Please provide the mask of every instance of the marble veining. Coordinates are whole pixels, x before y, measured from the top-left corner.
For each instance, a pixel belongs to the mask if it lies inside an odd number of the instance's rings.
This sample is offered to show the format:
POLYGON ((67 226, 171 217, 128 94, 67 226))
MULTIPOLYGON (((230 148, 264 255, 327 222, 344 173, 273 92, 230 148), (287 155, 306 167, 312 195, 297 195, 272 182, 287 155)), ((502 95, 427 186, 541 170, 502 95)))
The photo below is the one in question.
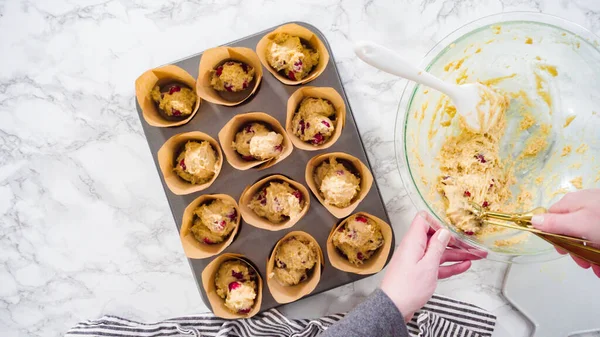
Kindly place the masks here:
MULTIPOLYGON (((409 60, 416 63, 442 37, 471 20, 503 11, 532 10, 562 16, 600 34, 600 4, 593 0, 427 0, 345 1, 341 0, 257 1, 206 1, 17 0, 0 2, 0 53, 0 334, 4 336, 59 336, 76 322, 109 313, 147 322, 205 311, 184 254, 135 110, 133 82, 145 70, 290 20, 308 21, 324 32, 330 43, 394 227, 399 238, 416 212, 403 187, 395 165, 393 128, 396 110, 405 81, 372 69, 353 56, 352 41, 368 38, 400 51, 409 60)), ((501 298, 500 291, 505 265, 483 260, 462 276, 441 282, 438 293, 473 302, 499 315, 499 335, 526 336, 531 329, 525 319, 501 298)), ((380 275, 283 307, 282 311, 296 318, 349 310, 373 290, 380 280, 380 275)))

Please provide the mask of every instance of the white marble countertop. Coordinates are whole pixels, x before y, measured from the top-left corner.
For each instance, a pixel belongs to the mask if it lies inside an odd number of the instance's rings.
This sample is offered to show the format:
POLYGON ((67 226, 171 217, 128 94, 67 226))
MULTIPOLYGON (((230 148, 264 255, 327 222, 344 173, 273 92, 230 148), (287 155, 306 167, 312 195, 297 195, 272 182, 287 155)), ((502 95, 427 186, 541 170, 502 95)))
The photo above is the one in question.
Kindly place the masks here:
MULTIPOLYGON (((271 1, 142 1, 70 0, 46 1, 19 0, 0 2, 1 51, 0 80, 0 330, 1 336, 60 335, 77 321, 111 313, 146 322, 206 311, 183 253, 176 229, 135 110, 133 86, 135 78, 145 70, 287 21, 306 21, 320 28, 329 40, 364 140, 395 229, 400 236, 416 212, 402 186, 393 155, 393 128, 396 110, 405 81, 376 71, 359 61, 352 53, 352 41, 362 39, 376 40, 402 52, 406 58, 417 63, 434 44, 451 31, 476 18, 504 11, 531 10, 559 15, 600 34, 600 2, 593 0, 493 0, 471 1, 425 0, 349 1, 331 0, 271 1)), ((506 266, 483 260, 462 276, 441 282, 437 292, 480 305, 499 316, 499 323, 505 335, 526 336, 531 329, 526 320, 501 297, 500 288, 506 266)), ((314 316, 350 309, 379 284, 377 276, 283 307, 284 312, 293 316, 314 316)))

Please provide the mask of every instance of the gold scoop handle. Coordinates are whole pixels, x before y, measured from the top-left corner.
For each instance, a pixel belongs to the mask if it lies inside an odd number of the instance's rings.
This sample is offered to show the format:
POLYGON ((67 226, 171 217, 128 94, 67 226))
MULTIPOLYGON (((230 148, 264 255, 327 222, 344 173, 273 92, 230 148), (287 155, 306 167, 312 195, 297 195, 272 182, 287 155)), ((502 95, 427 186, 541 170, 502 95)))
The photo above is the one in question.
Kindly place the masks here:
POLYGON ((531 232, 553 245, 559 247, 568 252, 580 258, 596 265, 600 265, 600 249, 595 248, 583 243, 590 243, 590 241, 584 239, 563 235, 551 233, 547 233, 534 228, 533 228, 505 223, 492 220, 484 220, 489 224, 520 230, 531 232))
POLYGON ((560 238, 542 234, 538 234, 539 237, 552 244, 561 248, 578 257, 591 263, 596 265, 600 265, 600 249, 573 242, 560 238))
MULTIPOLYGON (((530 232, 540 236, 547 236, 559 238, 563 240, 571 241, 577 243, 592 243, 591 241, 584 239, 565 235, 550 233, 539 230, 535 228, 519 225, 515 225, 508 223, 491 220, 485 220, 483 221, 489 224, 508 228, 530 232)), ((581 246, 587 247, 582 244, 581 246)))
POLYGON ((545 232, 531 227, 531 220, 534 215, 547 213, 546 209, 542 207, 536 208, 528 212, 511 214, 507 213, 488 211, 483 210, 478 204, 473 204, 474 208, 483 221, 490 224, 530 232, 536 235, 555 246, 559 247, 576 256, 593 264, 600 265, 600 249, 587 245, 590 241, 585 239, 564 235, 545 232))
POLYGON ((539 207, 530 211, 522 213, 513 213, 515 214, 487 211, 482 212, 483 220, 495 225, 507 227, 502 223, 489 220, 490 219, 495 219, 512 222, 516 223, 517 226, 511 225, 512 228, 528 231, 537 234, 542 234, 546 236, 550 236, 572 241, 579 243, 592 243, 591 241, 576 237, 545 232, 535 228, 531 227, 531 220, 534 215, 547 213, 547 208, 539 207))
POLYGON ((520 225, 527 224, 531 224, 531 220, 534 215, 547 213, 546 209, 542 207, 538 207, 528 212, 522 213, 505 213, 490 211, 483 211, 482 214, 484 218, 488 218, 501 220, 519 223, 520 225))

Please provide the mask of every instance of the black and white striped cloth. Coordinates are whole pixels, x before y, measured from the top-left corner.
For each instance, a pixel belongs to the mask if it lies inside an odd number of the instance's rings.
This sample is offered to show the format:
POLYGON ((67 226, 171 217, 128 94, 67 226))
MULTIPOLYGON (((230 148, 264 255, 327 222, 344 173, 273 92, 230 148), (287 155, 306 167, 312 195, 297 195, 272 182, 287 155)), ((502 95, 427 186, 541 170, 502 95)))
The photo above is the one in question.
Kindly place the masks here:
POLYGON ((441 336, 456 337, 462 336, 469 337, 490 337, 494 330, 496 322, 496 316, 475 305, 459 301, 446 297, 434 294, 433 296, 421 311, 417 312, 407 326, 411 335, 421 337, 437 337, 441 336))
MULTIPOLYGON (((185 337, 253 337, 257 336, 272 337, 315 337, 330 326, 343 318, 345 314, 335 314, 316 319, 288 319, 275 309, 271 309, 248 319, 227 320, 216 317, 209 313, 175 318, 155 323, 142 323, 119 317, 108 315, 96 320, 90 320, 79 323, 66 333, 66 337, 88 337, 92 336, 113 337, 160 337, 164 336, 185 337)), ((490 337, 495 327, 496 317, 488 312, 476 306, 438 295, 434 295, 422 310, 418 312, 408 324, 408 329, 412 336, 427 337, 449 336, 454 337, 490 337)))

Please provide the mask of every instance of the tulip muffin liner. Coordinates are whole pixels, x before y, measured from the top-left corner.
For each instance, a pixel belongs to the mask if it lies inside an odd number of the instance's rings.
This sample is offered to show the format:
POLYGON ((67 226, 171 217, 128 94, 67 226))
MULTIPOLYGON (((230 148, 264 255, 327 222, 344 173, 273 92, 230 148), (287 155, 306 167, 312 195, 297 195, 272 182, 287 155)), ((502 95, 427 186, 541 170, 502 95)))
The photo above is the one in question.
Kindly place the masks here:
POLYGON ((307 184, 315 196, 324 207, 333 215, 338 218, 343 218, 352 213, 369 192, 373 182, 373 177, 368 167, 357 158, 346 153, 340 152, 328 153, 315 156, 307 163, 305 177, 307 184), (315 169, 329 158, 335 158, 352 172, 358 175, 360 179, 360 191, 349 206, 341 208, 325 203, 324 199, 314 179, 315 169))
POLYGON ((262 278, 259 273, 257 268, 246 258, 242 254, 224 253, 216 258, 205 267, 201 275, 203 288, 206 294, 215 316, 226 319, 230 319, 249 318, 257 314, 260 310, 262 299, 262 291, 263 289, 262 278), (221 264, 230 260, 240 260, 245 263, 255 271, 257 287, 257 294, 254 305, 249 313, 245 314, 234 313, 227 309, 225 302, 216 292, 215 277, 218 270, 221 264))
POLYGON ((187 257, 193 259, 201 259, 210 257, 219 254, 233 242, 240 226, 241 220, 241 216, 238 204, 231 196, 223 194, 214 194, 212 195, 204 195, 200 196, 191 202, 186 208, 183 215, 180 233, 180 237, 184 251, 187 257), (237 213, 235 227, 226 240, 220 243, 212 244, 208 244, 198 241, 191 232, 195 216, 194 211, 201 205, 209 203, 214 200, 222 200, 234 206, 237 213))
POLYGON ((239 202, 239 206, 241 214, 245 222, 255 227, 272 231, 277 231, 289 228, 296 224, 300 219, 306 215, 310 207, 310 195, 307 189, 301 184, 282 175, 276 175, 270 175, 245 188, 240 197, 239 202), (302 195, 305 204, 301 212, 296 217, 288 219, 280 223, 276 224, 270 222, 265 218, 259 216, 248 206, 253 198, 262 188, 267 187, 267 184, 273 181, 287 182, 292 187, 300 191, 302 195))
POLYGON ((263 112, 248 112, 250 113, 239 114, 233 117, 218 133, 218 137, 223 149, 226 158, 230 165, 239 170, 247 170, 252 168, 256 168, 260 170, 268 168, 287 158, 293 152, 293 144, 285 130, 275 118, 263 112), (273 131, 283 135, 283 149, 279 156, 266 160, 257 160, 247 161, 231 146, 237 133, 247 124, 254 122, 260 122, 270 127, 273 131))
POLYGON ((294 23, 290 23, 279 27, 265 35, 257 44, 256 49, 259 59, 266 69, 276 78, 281 82, 287 85, 298 85, 310 82, 323 73, 329 61, 330 56, 324 43, 311 31, 304 27, 294 23), (271 67, 266 59, 267 47, 268 44, 277 33, 286 33, 292 36, 297 36, 315 50, 319 52, 319 62, 303 80, 296 81, 292 80, 281 74, 271 67))
POLYGON ((311 293, 316 287, 320 280, 322 269, 324 265, 324 259, 322 250, 317 241, 308 233, 301 231, 294 231, 287 234, 279 240, 273 249, 267 262, 266 273, 267 284, 271 294, 276 301, 281 304, 293 302, 311 293), (274 273, 275 255, 279 245, 287 239, 292 237, 299 237, 310 241, 314 243, 318 250, 318 261, 310 271, 308 271, 308 278, 304 281, 292 286, 285 286, 280 284, 275 278, 274 273))
POLYGON ((185 118, 169 118, 160 111, 156 103, 151 96, 152 89, 157 85, 162 86, 175 83, 183 84, 196 93, 196 80, 187 72, 178 66, 172 65, 167 65, 161 67, 148 70, 138 77, 135 82, 135 87, 137 102, 141 108, 144 119, 150 125, 157 127, 171 127, 183 125, 190 121, 196 115, 201 103, 201 99, 198 95, 191 114, 185 118))
POLYGON ((359 266, 353 264, 348 261, 347 257, 338 250, 333 243, 333 236, 337 230, 345 225, 352 216, 350 216, 342 221, 336 226, 333 227, 327 240, 327 252, 330 263, 334 268, 351 273, 364 275, 377 273, 383 269, 388 258, 390 252, 393 239, 393 233, 390 225, 381 219, 368 213, 363 212, 359 212, 353 215, 360 215, 375 221, 380 226, 384 242, 371 257, 359 266))
POLYGON ((242 103, 251 97, 258 89, 262 79, 263 73, 262 66, 257 54, 252 49, 241 47, 216 47, 204 51, 199 64, 198 77, 196 84, 196 92, 198 96, 207 101, 213 103, 226 106, 234 106, 242 103), (252 87, 237 93, 228 93, 230 92, 220 93, 211 86, 212 72, 214 69, 228 61, 237 61, 252 66, 255 70, 255 76, 251 83, 252 87))
POLYGON ((302 150, 313 151, 326 149, 332 146, 340 137, 345 126, 346 114, 346 107, 343 99, 339 93, 334 89, 329 87, 317 87, 308 86, 297 89, 289 98, 287 104, 286 130, 294 146, 302 150), (304 98, 319 98, 328 100, 332 103, 336 111, 335 116, 334 125, 335 129, 333 134, 325 143, 318 145, 313 145, 307 142, 303 141, 294 133, 293 120, 297 112, 300 105, 304 98))
POLYGON ((157 156, 161 172, 166 183, 171 192, 177 195, 185 195, 204 190, 211 186, 217 178, 221 170, 223 163, 223 154, 218 142, 213 138, 206 134, 198 131, 176 134, 167 140, 158 151, 157 156), (201 184, 193 184, 183 179, 176 174, 173 169, 177 163, 175 163, 177 157, 188 141, 208 141, 217 155, 216 171, 212 179, 205 183, 201 184))

